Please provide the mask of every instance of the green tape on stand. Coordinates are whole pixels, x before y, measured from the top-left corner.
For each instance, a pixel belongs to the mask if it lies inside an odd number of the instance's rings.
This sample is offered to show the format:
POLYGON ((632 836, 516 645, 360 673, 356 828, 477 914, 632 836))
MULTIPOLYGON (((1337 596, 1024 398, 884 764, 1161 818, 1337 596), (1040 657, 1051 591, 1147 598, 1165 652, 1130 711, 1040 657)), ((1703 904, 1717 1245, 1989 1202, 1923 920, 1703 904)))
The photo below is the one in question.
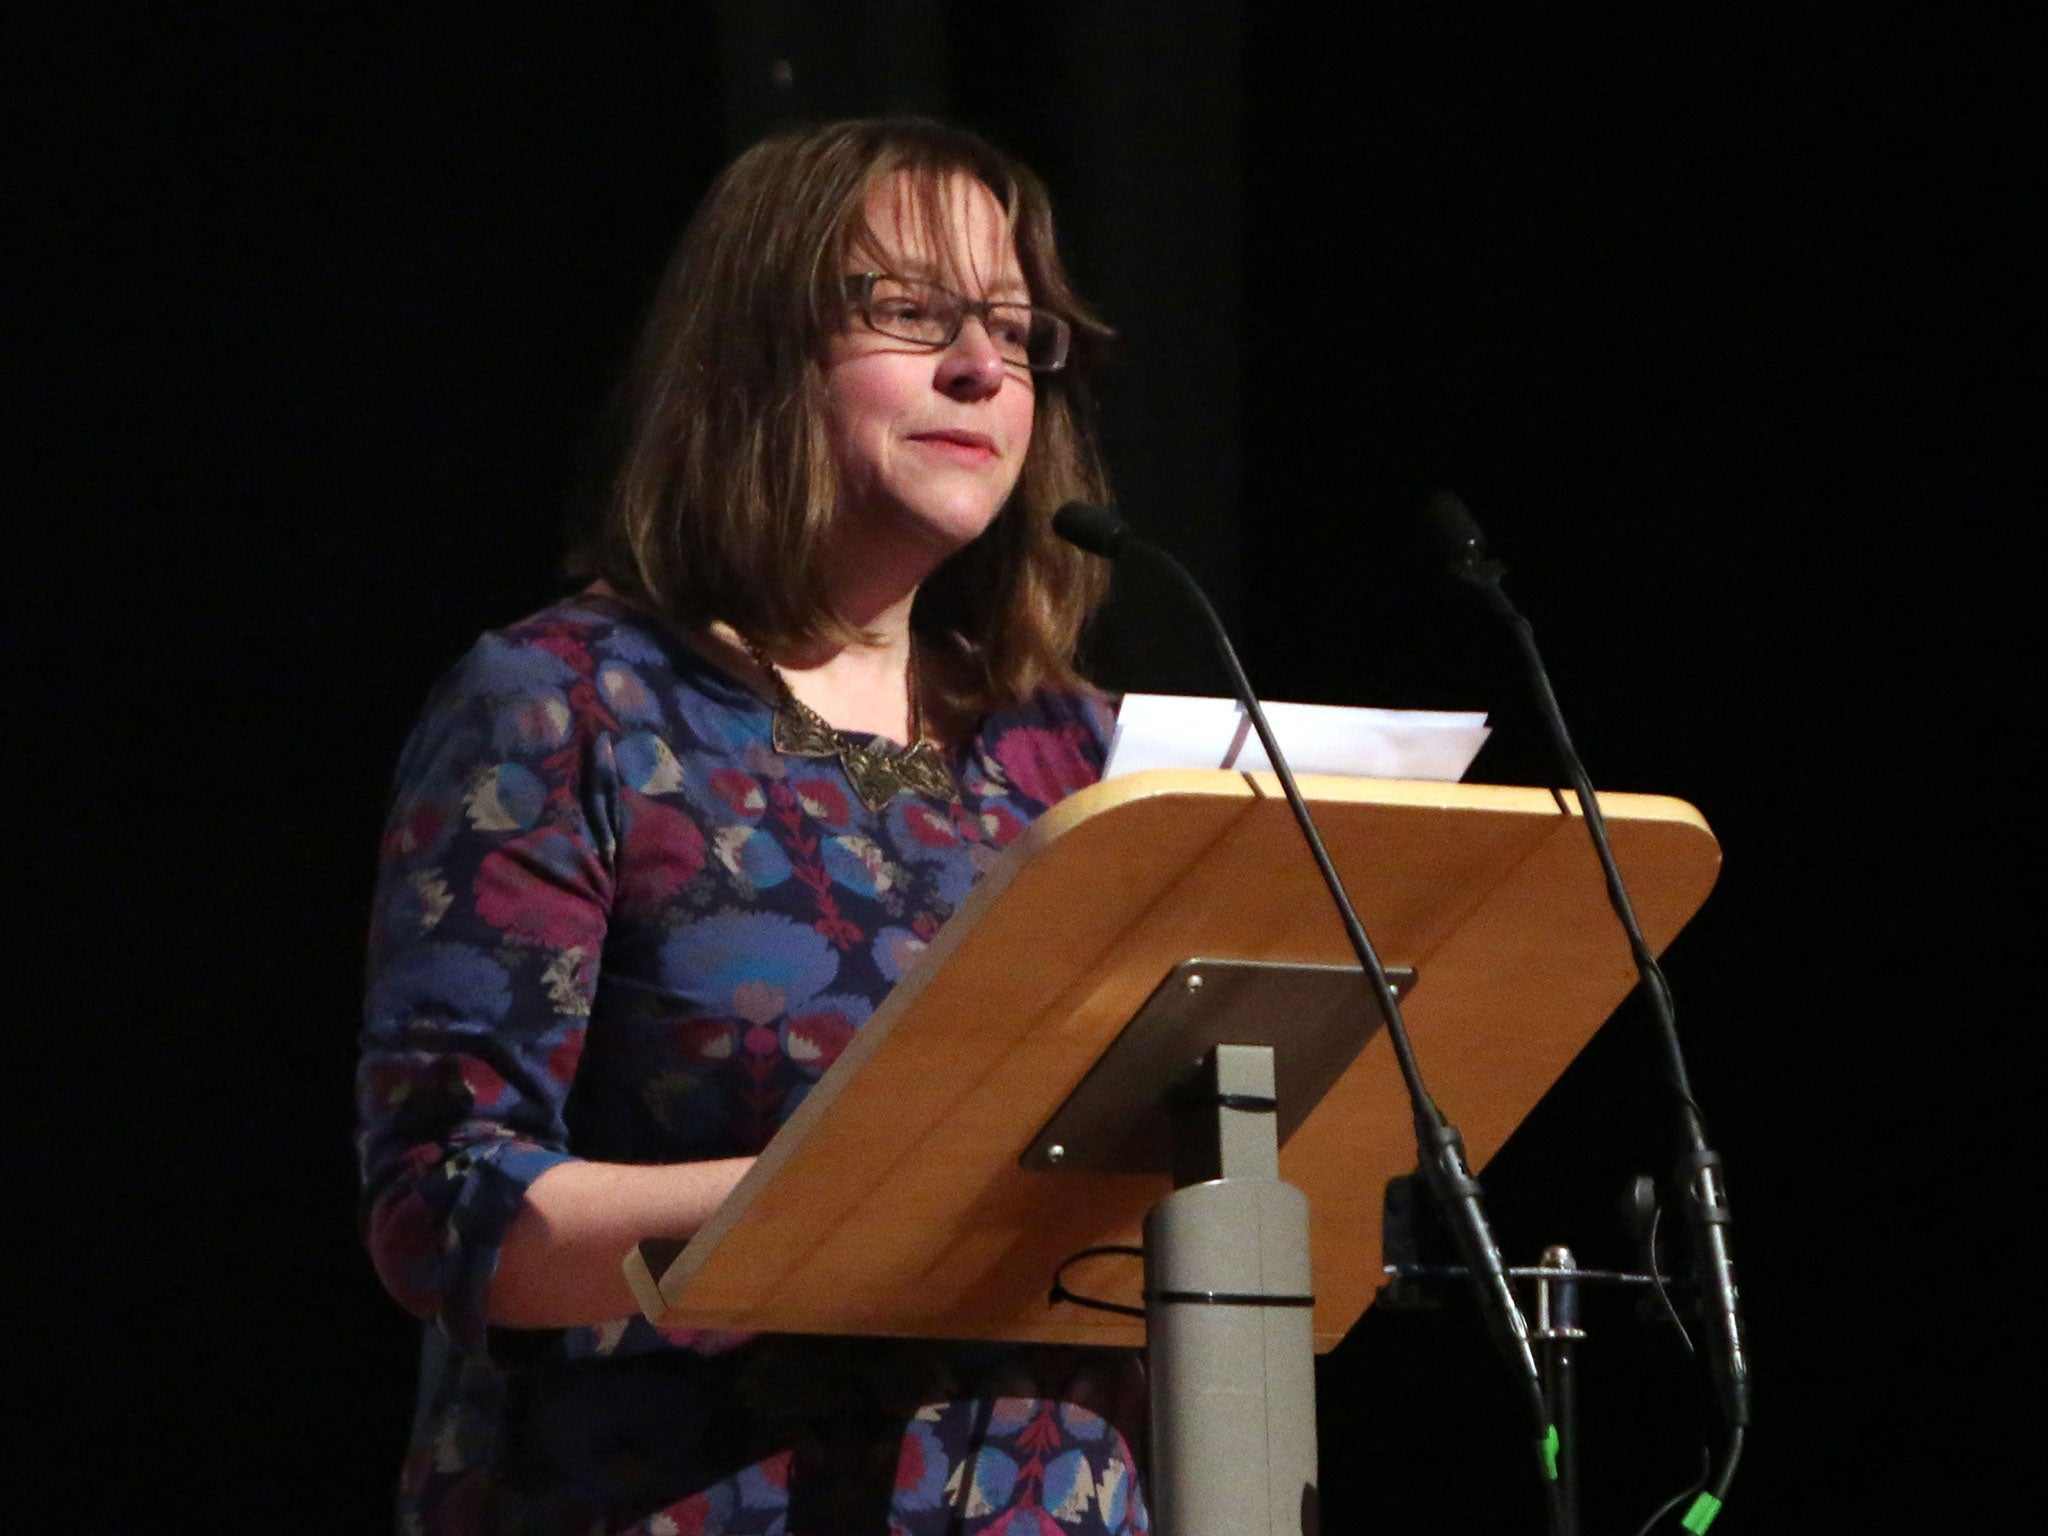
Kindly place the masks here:
POLYGON ((1539 1444, 1547 1480, 1555 1482, 1558 1477, 1558 1457, 1560 1442, 1559 1432, 1554 1424, 1548 1427, 1545 1439, 1539 1444))
POLYGON ((1695 1499, 1682 1520, 1683 1527, 1695 1536, 1703 1536, 1722 1508, 1722 1502, 1711 1493, 1701 1492, 1695 1499))

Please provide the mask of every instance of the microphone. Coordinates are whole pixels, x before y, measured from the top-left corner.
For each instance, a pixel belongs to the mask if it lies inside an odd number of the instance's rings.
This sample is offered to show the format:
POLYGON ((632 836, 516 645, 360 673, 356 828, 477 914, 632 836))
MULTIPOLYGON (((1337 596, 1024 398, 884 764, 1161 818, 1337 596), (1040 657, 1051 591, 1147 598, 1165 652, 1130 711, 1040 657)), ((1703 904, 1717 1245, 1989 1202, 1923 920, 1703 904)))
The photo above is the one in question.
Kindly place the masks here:
POLYGON ((1120 516, 1107 507, 1076 501, 1067 503, 1056 512, 1052 520, 1053 530, 1063 539, 1089 553, 1112 560, 1118 556, 1130 534, 1128 526, 1120 516))
POLYGON ((1489 556, 1484 535, 1469 508, 1455 495, 1440 490, 1430 498, 1425 515, 1452 574, 1474 587, 1513 633, 1554 749, 1572 785, 1605 876, 1609 900, 1624 929, 1656 1019, 1669 1080, 1680 1107, 1687 1149, 1678 1167, 1692 1233, 1696 1276, 1709 1314, 1708 1349, 1716 1369, 1716 1393, 1731 1444, 1713 1498, 1724 1499, 1750 1418, 1748 1367, 1728 1237, 1730 1220, 1719 1157, 1708 1144, 1703 1116, 1692 1092, 1675 1023, 1675 1008, 1668 982, 1642 933, 1611 848, 1604 819, 1585 768, 1572 741, 1529 622, 1503 590, 1504 565, 1489 556))
POLYGON ((1417 1066, 1394 989, 1329 856, 1225 628, 1202 587, 1171 552, 1136 535, 1116 512, 1099 505, 1071 501, 1056 512, 1051 524, 1057 535, 1086 551, 1112 560, 1125 550, 1141 553, 1169 572, 1202 617, 1235 692, 1267 754, 1287 802, 1341 918, 1348 939, 1373 989, 1409 1096, 1417 1134, 1419 1170, 1449 1219, 1491 1333, 1528 1393, 1538 1431, 1538 1446, 1553 1504, 1556 1500, 1554 1438, 1526 1320, 1517 1302, 1481 1204, 1479 1184, 1471 1172, 1461 1135, 1428 1094, 1417 1066))
POLYGON ((1497 579, 1505 571, 1487 556, 1485 537, 1476 520, 1462 500, 1447 492, 1439 491, 1432 496, 1426 508, 1433 534, 1446 556, 1453 573, 1467 580, 1497 579))

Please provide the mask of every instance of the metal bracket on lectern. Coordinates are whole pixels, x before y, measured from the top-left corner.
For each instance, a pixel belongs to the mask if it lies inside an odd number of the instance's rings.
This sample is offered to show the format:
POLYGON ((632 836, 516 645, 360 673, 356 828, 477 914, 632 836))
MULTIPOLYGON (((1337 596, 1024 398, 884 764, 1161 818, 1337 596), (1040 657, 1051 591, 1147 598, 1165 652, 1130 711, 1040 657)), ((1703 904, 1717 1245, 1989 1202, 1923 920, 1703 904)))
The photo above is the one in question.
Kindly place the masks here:
MULTIPOLYGON (((1377 1001, 1359 967, 1191 958, 1174 967, 1026 1148, 1019 1161, 1025 1169, 1172 1174, 1175 1163, 1171 1103, 1220 1044, 1272 1046, 1277 1071, 1278 1140, 1284 1144, 1384 1023, 1377 1001)), ((1389 968, 1388 976, 1398 996, 1412 990, 1416 977, 1412 968, 1389 968)))

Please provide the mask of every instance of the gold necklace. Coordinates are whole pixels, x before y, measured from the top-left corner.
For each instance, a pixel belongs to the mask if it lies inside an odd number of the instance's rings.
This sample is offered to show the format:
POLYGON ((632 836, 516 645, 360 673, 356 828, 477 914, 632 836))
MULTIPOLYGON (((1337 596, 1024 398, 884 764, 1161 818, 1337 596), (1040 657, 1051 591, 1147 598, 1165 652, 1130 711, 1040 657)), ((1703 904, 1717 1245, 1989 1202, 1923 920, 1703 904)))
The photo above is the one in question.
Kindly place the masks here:
POLYGON ((775 750, 782 755, 816 759, 837 758, 858 798, 870 812, 879 812, 903 790, 933 800, 949 801, 957 797, 957 788, 938 745, 926 735, 920 696, 915 636, 911 637, 906 680, 909 695, 911 744, 899 749, 877 739, 863 739, 833 727, 794 695, 780 669, 752 639, 741 637, 750 656, 774 682, 778 693, 770 736, 775 750))

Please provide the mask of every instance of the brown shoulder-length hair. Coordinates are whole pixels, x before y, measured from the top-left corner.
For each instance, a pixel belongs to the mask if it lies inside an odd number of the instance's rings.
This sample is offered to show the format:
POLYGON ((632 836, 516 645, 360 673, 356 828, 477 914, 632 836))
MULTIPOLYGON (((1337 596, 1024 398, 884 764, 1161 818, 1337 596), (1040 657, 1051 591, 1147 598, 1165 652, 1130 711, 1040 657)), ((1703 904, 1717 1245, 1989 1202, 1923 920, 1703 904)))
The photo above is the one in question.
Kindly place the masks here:
POLYGON ((1077 298, 1058 258, 1048 192, 1030 170, 966 130, 915 117, 851 120, 769 138, 744 153, 719 177, 687 228, 654 301, 619 401, 620 459, 609 497, 571 564, 685 630, 721 619, 770 652, 851 640, 857 631, 829 607, 827 565, 841 487, 825 431, 824 359, 828 340, 849 322, 844 275, 876 247, 866 219, 869 189, 900 172, 905 177, 906 215, 922 222, 932 250, 959 258, 945 224, 947 183, 963 172, 986 185, 1005 210, 1031 300, 1068 318, 1075 341, 1065 369, 1036 376, 1035 426, 1015 491, 986 532, 938 568, 919 591, 912 620, 923 644, 944 657, 927 675, 949 709, 972 715, 1016 701, 1041 685, 1077 685, 1073 656, 1079 631, 1107 588, 1104 564, 1059 540, 1049 523, 1065 501, 1109 499, 1095 440, 1086 375, 1110 332, 1077 298))

